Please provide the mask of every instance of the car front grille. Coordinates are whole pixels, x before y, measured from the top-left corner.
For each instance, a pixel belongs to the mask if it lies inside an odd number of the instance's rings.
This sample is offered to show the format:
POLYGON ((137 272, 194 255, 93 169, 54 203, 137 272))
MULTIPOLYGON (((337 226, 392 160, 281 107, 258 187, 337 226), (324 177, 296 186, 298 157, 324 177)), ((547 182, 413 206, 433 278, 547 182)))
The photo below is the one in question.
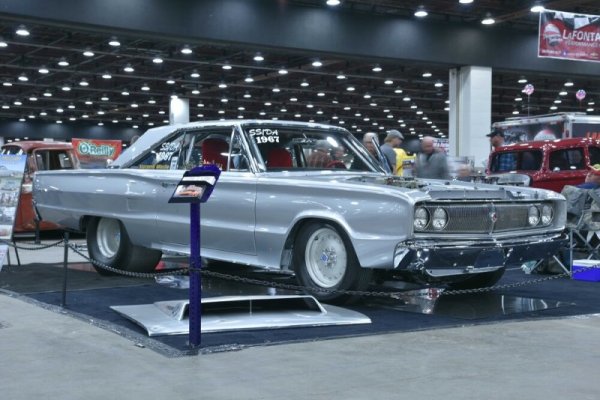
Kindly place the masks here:
POLYGON ((448 204, 427 203, 416 205, 425 207, 431 217, 437 208, 442 208, 448 213, 448 222, 444 229, 440 230, 435 230, 430 222, 425 229, 418 232, 452 233, 486 233, 503 232, 517 230, 539 229, 542 225, 530 226, 528 223, 528 215, 529 207, 533 205, 537 206, 540 211, 543 204, 553 204, 550 202, 545 203, 539 202, 529 202, 525 203, 482 203, 448 204))

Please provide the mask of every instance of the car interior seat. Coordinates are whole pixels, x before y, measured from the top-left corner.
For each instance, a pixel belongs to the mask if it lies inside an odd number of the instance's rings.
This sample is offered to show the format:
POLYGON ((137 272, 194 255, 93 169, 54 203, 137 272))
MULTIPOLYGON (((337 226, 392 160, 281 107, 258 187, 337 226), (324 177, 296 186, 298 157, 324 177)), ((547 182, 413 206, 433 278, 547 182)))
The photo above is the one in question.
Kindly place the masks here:
POLYGON ((290 168, 293 166, 292 159, 290 152, 283 148, 274 148, 269 151, 267 158, 267 168, 290 168))
POLYGON ((223 139, 217 138, 206 138, 202 143, 202 159, 204 164, 213 164, 217 165, 220 169, 224 169, 227 165, 227 154, 229 150, 229 146, 227 142, 223 139))

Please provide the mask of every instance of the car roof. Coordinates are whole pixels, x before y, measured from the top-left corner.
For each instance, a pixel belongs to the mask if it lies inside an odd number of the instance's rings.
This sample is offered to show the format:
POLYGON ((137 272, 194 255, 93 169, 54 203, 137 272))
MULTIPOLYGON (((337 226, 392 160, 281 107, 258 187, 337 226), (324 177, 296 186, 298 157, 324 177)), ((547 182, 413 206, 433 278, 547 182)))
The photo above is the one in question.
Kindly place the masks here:
POLYGON ((548 149, 567 148, 581 146, 597 145, 600 146, 600 139, 586 138, 569 138, 567 139, 560 139, 536 141, 532 141, 510 144, 498 147, 494 152, 517 151, 528 150, 539 150, 548 149))
POLYGON ((19 147, 26 151, 32 150, 40 148, 53 149, 73 149, 72 144, 67 142, 61 142, 39 141, 16 141, 9 143, 5 143, 2 148, 10 147, 11 146, 15 147, 19 147))

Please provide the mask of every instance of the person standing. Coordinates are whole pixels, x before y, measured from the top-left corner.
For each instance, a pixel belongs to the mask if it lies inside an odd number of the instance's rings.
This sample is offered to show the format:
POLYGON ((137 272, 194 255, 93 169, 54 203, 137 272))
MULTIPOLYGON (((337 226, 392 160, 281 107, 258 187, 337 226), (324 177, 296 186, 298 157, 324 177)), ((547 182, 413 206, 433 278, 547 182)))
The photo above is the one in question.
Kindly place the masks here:
POLYGON ((395 130, 388 131, 383 143, 380 147, 381 150, 390 164, 391 172, 396 175, 398 165, 397 164, 397 155, 395 149, 399 148, 404 138, 400 131, 395 130))
MULTIPOLYGON (((501 172, 507 172, 516 170, 516 161, 514 153, 504 153, 499 156, 497 160, 498 164, 494 171, 501 172)), ((500 147, 505 145, 505 139, 503 131, 493 131, 485 136, 489 137, 490 143, 493 151, 500 147)))
POLYGON ((421 139, 421 151, 417 156, 415 168, 416 176, 420 178, 435 179, 449 179, 449 172, 447 159, 445 153, 440 150, 436 150, 434 146, 434 138, 428 136, 421 139))

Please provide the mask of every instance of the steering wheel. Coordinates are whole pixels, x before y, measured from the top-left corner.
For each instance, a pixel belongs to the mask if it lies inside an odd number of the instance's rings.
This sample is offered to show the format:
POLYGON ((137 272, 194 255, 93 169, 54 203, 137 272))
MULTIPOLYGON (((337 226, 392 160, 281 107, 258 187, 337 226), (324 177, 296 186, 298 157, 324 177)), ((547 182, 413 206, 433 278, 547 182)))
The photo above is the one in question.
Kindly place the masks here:
POLYGON ((342 169, 347 169, 345 165, 342 161, 336 160, 332 160, 334 161, 330 161, 325 167, 325 168, 342 169))

